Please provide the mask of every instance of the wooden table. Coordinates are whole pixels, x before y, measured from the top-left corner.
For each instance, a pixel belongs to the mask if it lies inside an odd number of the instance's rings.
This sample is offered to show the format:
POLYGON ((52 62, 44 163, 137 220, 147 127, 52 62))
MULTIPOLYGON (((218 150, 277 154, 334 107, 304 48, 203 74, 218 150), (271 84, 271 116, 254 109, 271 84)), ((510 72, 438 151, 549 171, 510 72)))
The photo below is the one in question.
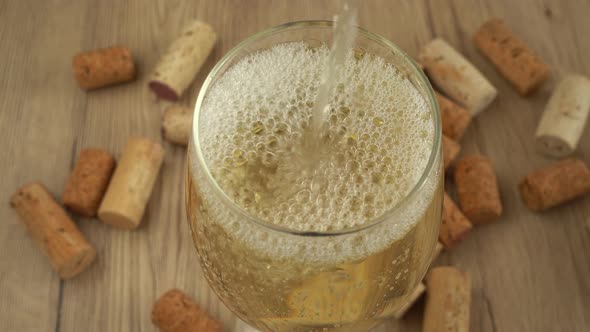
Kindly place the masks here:
MULTIPOLYGON (((225 323, 228 331, 234 331, 235 319, 204 281, 185 219, 183 193, 185 149, 164 143, 167 155, 141 227, 135 231, 120 231, 92 219, 76 218, 83 232, 98 249, 98 262, 74 280, 60 281, 8 205, 9 196, 23 183, 37 179, 45 183, 55 196, 59 196, 80 148, 99 146, 119 154, 129 135, 143 135, 160 141, 160 111, 165 104, 157 102, 146 89, 147 74, 184 23, 195 16, 212 24, 221 37, 215 51, 182 102, 193 106, 201 82, 215 62, 235 44, 256 32, 287 21, 331 18, 337 8, 337 1, 149 1, 7 0, 0 2, 0 140, 4 149, 0 161, 0 220, 0 331, 153 331, 149 313, 156 297, 173 286, 184 290, 225 323), (114 44, 126 44, 133 50, 140 67, 138 82, 86 93, 75 86, 69 61, 76 52, 114 44)), ((360 25, 394 41, 413 56, 431 38, 441 36, 466 55, 499 90, 499 98, 475 120, 463 141, 464 152, 481 152, 491 157, 498 173, 505 214, 497 223, 479 227, 455 251, 443 255, 436 264, 452 264, 471 273, 473 280, 471 331, 590 331, 590 197, 542 214, 530 213, 522 205, 516 187, 518 180, 530 170, 549 163, 533 150, 533 133, 555 81, 550 82, 530 98, 521 98, 475 49, 470 38, 480 23, 493 16, 502 18, 555 68, 555 77, 570 71, 590 75, 590 3, 586 1, 464 1, 364 1, 360 13, 360 25)), ((420 331, 423 304, 419 302, 402 322, 388 322, 377 331, 420 331)), ((576 155, 590 162, 590 130, 586 130, 576 155)))

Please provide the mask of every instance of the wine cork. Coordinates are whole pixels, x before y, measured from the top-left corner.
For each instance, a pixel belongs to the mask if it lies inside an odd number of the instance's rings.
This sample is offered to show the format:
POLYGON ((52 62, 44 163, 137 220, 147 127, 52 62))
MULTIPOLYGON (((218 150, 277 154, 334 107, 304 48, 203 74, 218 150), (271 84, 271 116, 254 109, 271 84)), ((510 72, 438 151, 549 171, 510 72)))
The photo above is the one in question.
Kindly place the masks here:
POLYGON ((111 180, 98 212, 99 219, 105 223, 117 227, 127 229, 133 229, 139 226, 164 157, 164 151, 159 144, 148 139, 135 137, 129 139, 122 154, 118 165, 111 180))
POLYGON ((223 328, 221 324, 209 316, 208 313, 201 309, 193 300, 177 289, 172 289, 161 296, 154 305, 151 316, 152 321, 162 332, 222 332, 223 328))
POLYGON ((502 76, 508 80, 516 89, 522 95, 527 95, 534 91, 549 77, 550 69, 548 65, 531 49, 500 19, 491 19, 483 24, 474 36, 474 43, 479 49, 495 66, 502 76))
POLYGON ((491 161, 486 157, 479 155, 471 155, 460 160, 456 163, 454 176, 459 204, 464 214, 472 223, 477 224, 492 222, 502 214, 502 206, 498 189, 497 180, 491 161))
POLYGON ((576 159, 565 159, 546 167, 533 172, 523 178, 519 185, 521 196, 526 206, 533 211, 542 211, 569 201, 582 196, 590 192, 590 171, 587 165, 583 161, 576 159))
POLYGON ((496 97, 497 91, 485 77, 468 61, 463 56, 441 39, 435 39, 424 46, 420 52, 419 58, 425 69, 431 81, 443 92, 455 101, 469 110, 472 115, 476 115, 487 107, 496 97))
POLYGON ((77 161, 71 174, 66 183, 64 192, 61 199, 62 204, 70 210, 85 217, 92 217, 96 216, 100 203, 108 185, 111 176, 115 167, 115 160, 113 156, 104 150, 98 149, 86 149, 81 151, 77 161))
POLYGON ((198 20, 194 20, 187 25, 183 30, 181 34, 171 45, 158 62, 149 81, 149 88, 154 92, 157 97, 173 101, 177 101, 185 90, 191 83, 212 50, 216 41, 217 36, 212 27, 206 23, 198 20))
POLYGON ((449 99, 436 92, 436 97, 438 102, 441 115, 442 125, 442 130, 443 134, 456 141, 460 140, 470 123, 472 118, 471 113, 449 99))
POLYGON ((130 49, 121 45, 107 48, 94 50, 86 52, 82 52, 74 56, 72 63, 75 76, 80 88, 88 90, 126 82, 134 80, 136 71, 130 49))
POLYGON ((458 155, 460 151, 460 145, 456 142, 443 134, 442 136, 443 158, 444 169, 446 170, 448 168, 458 155))
POLYGON ((409 296, 404 304, 398 309, 394 312, 393 316, 397 319, 401 319, 414 304, 424 293, 426 288, 424 284, 421 281, 414 290, 409 296))
POLYGON ((426 280, 426 289, 427 295, 424 315, 423 328, 422 332, 438 332, 442 331, 455 332, 468 332, 469 328, 471 297, 471 280, 468 274, 452 267, 436 267, 429 271, 426 280))
POLYGON ((95 260, 96 250, 87 240, 64 210, 55 201, 51 195, 43 185, 35 182, 25 185, 12 195, 10 202, 11 206, 16 210, 31 236, 38 244, 49 259, 52 267, 58 273, 61 278, 71 278, 82 272, 95 260))
POLYGON ((584 76, 578 75, 569 75, 560 82, 554 91, 544 111, 536 132, 536 150, 550 157, 559 158, 566 156, 572 153, 576 148, 585 126, 590 108, 590 80, 584 76))
POLYGON ((439 235, 439 240, 444 246, 447 251, 451 249, 465 238, 472 230, 472 224, 463 214, 456 205, 448 194, 444 192, 442 220, 439 235))
POLYGON ((162 133, 165 139, 173 143, 186 146, 191 136, 193 111, 187 107, 179 105, 172 105, 166 109, 163 116, 162 129, 162 133))

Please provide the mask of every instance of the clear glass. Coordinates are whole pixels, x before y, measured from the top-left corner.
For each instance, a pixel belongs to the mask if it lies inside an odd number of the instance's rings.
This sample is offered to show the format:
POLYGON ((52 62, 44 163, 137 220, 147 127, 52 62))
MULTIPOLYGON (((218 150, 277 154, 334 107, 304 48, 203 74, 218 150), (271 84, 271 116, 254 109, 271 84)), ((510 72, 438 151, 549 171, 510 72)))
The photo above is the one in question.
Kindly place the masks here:
POLYGON ((394 314, 405 302, 426 273, 437 238, 441 216, 443 182, 440 119, 438 107, 431 88, 423 73, 409 57, 388 40, 359 28, 354 47, 379 56, 397 67, 399 71, 406 75, 427 102, 435 130, 432 147, 427 165, 420 179, 406 197, 391 210, 358 227, 329 232, 299 232, 266 223, 249 214, 227 196, 213 178, 201 151, 201 140, 208 139, 199 135, 202 118, 202 105, 210 89, 228 68, 247 55, 279 43, 298 41, 304 41, 312 45, 331 42, 333 23, 328 21, 305 21, 285 24, 254 35, 235 47, 214 67, 202 87, 196 104, 192 139, 189 148, 186 189, 188 219, 202 268, 210 285, 225 304, 238 316, 251 325, 263 331, 367 331, 384 319, 394 314), (394 236, 391 229, 412 219, 407 230, 394 236), (239 232, 232 228, 232 224, 219 221, 236 220, 240 223, 239 232))

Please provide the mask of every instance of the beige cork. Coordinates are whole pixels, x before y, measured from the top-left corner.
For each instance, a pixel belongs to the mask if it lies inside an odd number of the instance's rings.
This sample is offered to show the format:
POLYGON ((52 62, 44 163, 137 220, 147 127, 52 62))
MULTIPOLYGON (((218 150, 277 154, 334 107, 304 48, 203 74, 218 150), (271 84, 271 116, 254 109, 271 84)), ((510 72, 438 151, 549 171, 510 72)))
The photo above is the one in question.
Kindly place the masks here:
POLYGON ((427 294, 422 332, 438 332, 443 331, 464 332, 468 332, 469 328, 471 297, 471 280, 468 274, 452 267, 447 266, 445 267, 436 267, 429 271, 426 280, 426 288, 427 294))
POLYGON ((548 65, 526 44, 500 19, 491 19, 483 24, 474 36, 474 43, 485 56, 494 64, 497 69, 515 88, 522 95, 528 95, 538 88, 549 77, 550 69, 548 65))
POLYGON ((439 240, 444 246, 447 251, 452 248, 464 239, 472 230, 472 224, 463 214, 456 205, 448 194, 444 193, 442 221, 441 223, 439 235, 439 240))
POLYGON ((190 298, 178 289, 172 289, 161 296, 153 306, 151 317, 153 323, 163 332, 223 332, 222 324, 210 317, 208 313, 201 308, 190 298))
POLYGON ((209 55, 215 44, 217 36, 212 27, 208 24, 198 20, 194 20, 185 27, 178 38, 173 42, 157 64, 149 81, 149 88, 154 92, 157 97, 168 100, 174 101, 178 100, 187 87, 189 86, 209 55))
POLYGON ((565 77, 557 86, 547 104, 537 129, 535 137, 536 149, 543 154, 555 158, 561 158, 573 153, 577 146, 586 124, 590 108, 590 79, 580 75, 574 75, 573 74, 565 77))
POLYGON ((472 119, 471 113, 464 108, 437 92, 436 96, 440 111, 441 116, 442 128, 443 134, 458 142, 463 136, 472 119))
POLYGON ((447 170, 448 168, 456 158, 460 152, 461 148, 459 144, 450 138, 443 134, 442 137, 443 159, 444 169, 447 170))
POLYGON ((570 158, 555 163, 549 166, 533 172, 528 175, 520 182, 519 187, 522 199, 529 209, 535 211, 542 211, 561 204, 590 193, 590 171, 587 165, 581 160, 570 158))
POLYGON ((175 144, 186 146, 191 136, 193 113, 192 109, 179 105, 172 105, 165 110, 162 123, 162 133, 165 139, 175 144))
POLYGON ((131 81, 135 79, 136 71, 130 49, 122 46, 115 46, 107 48, 94 50, 77 54, 72 60, 72 64, 76 80, 81 88, 88 90, 131 81))
POLYGON ((148 139, 135 137, 129 139, 126 145, 99 209, 98 214, 100 220, 107 224, 124 229, 133 229, 139 226, 163 160, 164 151, 161 145, 148 139))
POLYGON ((95 260, 96 250, 87 240, 61 206, 57 204, 52 196, 41 183, 31 183, 22 187, 11 196, 10 204, 16 210, 31 236, 38 244, 49 259, 53 268, 61 278, 71 278, 82 272, 95 260))
POLYGON ((103 196, 105 192, 112 174, 115 167, 115 158, 109 153, 100 149, 86 149, 81 151, 73 170, 65 186, 64 192, 61 199, 62 204, 70 210, 85 217, 95 217, 103 196))
POLYGON ((497 91, 478 69, 477 69, 458 52, 442 39, 435 39, 424 46, 420 52, 419 58, 424 67, 430 79, 441 91, 475 115, 484 110, 496 97, 497 91))
POLYGON ((497 219, 501 215, 503 210, 498 187, 497 178, 490 159, 484 156, 478 155, 472 155, 463 158, 456 163, 454 176, 457 192, 457 196, 461 210, 466 217, 474 224, 478 224, 491 222, 497 219))

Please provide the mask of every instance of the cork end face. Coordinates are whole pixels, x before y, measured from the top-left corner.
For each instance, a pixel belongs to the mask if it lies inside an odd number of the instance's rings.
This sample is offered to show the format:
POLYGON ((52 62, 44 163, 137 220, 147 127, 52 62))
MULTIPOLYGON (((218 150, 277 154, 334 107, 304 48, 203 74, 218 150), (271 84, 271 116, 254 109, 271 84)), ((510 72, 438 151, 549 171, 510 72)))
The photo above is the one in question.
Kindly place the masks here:
POLYGON ((66 263, 61 266, 57 268, 58 273, 62 279, 69 279, 74 277, 84 271, 95 261, 96 257, 96 251, 93 247, 85 246, 79 250, 79 252, 72 256, 66 263))
POLYGON ((545 135, 540 135, 536 137, 535 143, 535 147, 538 152, 546 156, 553 158, 562 158, 567 156, 573 153, 573 148, 569 146, 566 142, 562 140, 557 137, 545 135))
POLYGON ((486 91, 482 93, 477 103, 473 105, 470 109, 471 113, 472 111, 472 116, 476 116, 484 110, 489 107, 496 98, 498 94, 497 90, 493 87, 494 86, 489 85, 486 91))
POLYGON ((120 229, 132 230, 137 228, 140 224, 140 221, 135 222, 135 221, 127 217, 117 213, 112 212, 100 211, 99 209, 98 215, 99 219, 104 223, 120 229))
POLYGON ((179 95, 172 89, 167 85, 162 82, 154 80, 151 80, 148 85, 149 87, 157 97, 163 99, 171 101, 176 101, 179 99, 179 95))
POLYGON ((482 207, 476 211, 464 211, 464 213, 473 224, 480 224, 478 225, 484 224, 491 223, 497 220, 501 216, 502 212, 502 206, 491 206, 483 210, 482 207))

